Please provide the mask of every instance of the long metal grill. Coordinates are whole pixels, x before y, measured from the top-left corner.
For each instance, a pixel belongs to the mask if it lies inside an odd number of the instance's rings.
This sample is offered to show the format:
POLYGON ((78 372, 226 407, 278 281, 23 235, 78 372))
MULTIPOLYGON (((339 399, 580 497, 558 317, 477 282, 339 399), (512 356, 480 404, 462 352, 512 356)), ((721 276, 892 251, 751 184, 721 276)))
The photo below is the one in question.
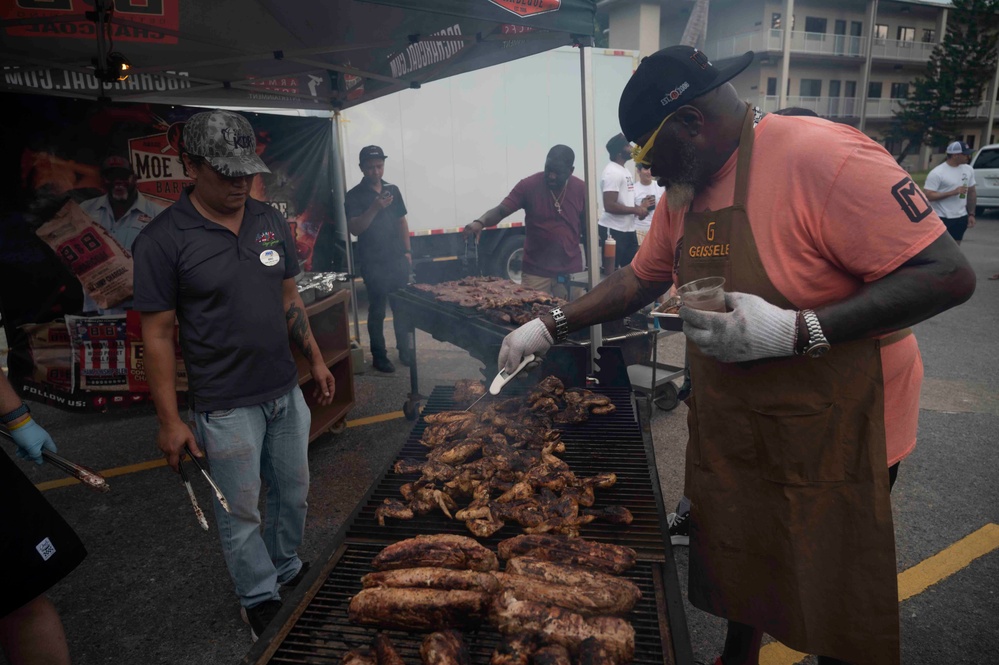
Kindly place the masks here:
MULTIPOLYGON (((595 508, 620 504, 632 511, 635 520, 629 526, 592 522, 581 527, 581 537, 633 547, 639 554, 639 563, 623 575, 639 586, 644 597, 627 618, 636 630, 636 653, 633 663, 653 665, 676 663, 674 656, 690 649, 676 651, 675 638, 686 644, 686 627, 681 625, 678 639, 671 631, 670 616, 683 620, 675 577, 664 538, 666 532, 661 496, 654 488, 654 468, 628 387, 601 387, 594 390, 611 398, 617 409, 611 415, 593 415, 581 425, 559 425, 567 451, 559 455, 580 478, 600 472, 615 472, 619 480, 610 489, 596 489, 595 508)), ((388 544, 420 534, 447 533, 471 535, 463 523, 434 512, 405 521, 391 520, 379 527, 373 513, 384 498, 401 498, 398 487, 417 478, 418 474, 399 476, 389 468, 346 528, 343 540, 326 564, 323 571, 259 658, 246 661, 260 663, 339 663, 349 649, 370 646, 378 630, 349 623, 347 612, 349 601, 361 588, 360 577, 371 571, 371 559, 388 544)), ((479 629, 462 632, 475 665, 486 665, 501 636, 485 623, 479 629)), ((387 631, 406 663, 420 663, 419 648, 425 634, 387 631)), ((453 387, 438 386, 428 398, 424 414, 454 409, 453 387)), ((429 449, 418 442, 426 426, 422 418, 412 431, 398 457, 422 459, 429 449)), ((498 540, 521 533, 519 526, 509 525, 491 538, 479 541, 495 551, 498 540)), ((517 394, 513 383, 503 395, 517 394)))

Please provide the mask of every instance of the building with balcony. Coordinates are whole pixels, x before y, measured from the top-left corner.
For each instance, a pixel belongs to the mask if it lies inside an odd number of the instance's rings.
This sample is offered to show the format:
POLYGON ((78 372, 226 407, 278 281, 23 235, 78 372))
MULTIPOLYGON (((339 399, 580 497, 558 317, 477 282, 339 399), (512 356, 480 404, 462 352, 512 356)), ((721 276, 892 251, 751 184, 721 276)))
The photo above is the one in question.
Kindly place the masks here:
MULTIPOLYGON (((907 97, 913 80, 924 71, 931 54, 946 31, 949 0, 710 0, 708 14, 702 17, 697 45, 717 64, 752 50, 756 54, 751 66, 732 82, 744 99, 768 111, 794 106, 807 108, 831 120, 852 124, 885 145, 895 155, 900 148, 883 139, 899 101, 907 97)), ((643 57, 665 46, 680 43, 696 5, 694 0, 604 0, 598 3, 599 18, 607 27, 608 44, 612 48, 637 49, 643 57)), ((999 72, 978 108, 973 111, 958 137, 973 147, 995 142, 994 122, 999 72)), ((906 161, 910 168, 925 168, 933 157, 926 147, 906 161)))

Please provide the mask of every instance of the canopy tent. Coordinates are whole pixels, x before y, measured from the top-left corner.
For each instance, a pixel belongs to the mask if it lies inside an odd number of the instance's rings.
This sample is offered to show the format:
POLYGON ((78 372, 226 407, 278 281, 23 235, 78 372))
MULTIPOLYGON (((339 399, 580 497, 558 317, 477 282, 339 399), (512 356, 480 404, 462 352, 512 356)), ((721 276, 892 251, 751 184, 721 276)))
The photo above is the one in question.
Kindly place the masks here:
POLYGON ((135 2, 128 0, 76 0, 40 4, 0 0, 4 75, 1 90, 99 99, 203 105, 335 110, 441 78, 515 59, 567 44, 591 45, 596 3, 592 0, 223 0, 166 0, 135 2), (93 70, 106 71, 119 53, 132 65, 127 81, 101 84, 93 70))
MULTIPOLYGON (((66 0, 42 5, 15 0, 0 0, 1 55, 4 71, 0 91, 112 101, 335 112, 393 92, 566 45, 591 46, 595 22, 596 0, 249 0, 66 0), (125 81, 115 81, 116 66, 124 60, 131 65, 125 81)), ((584 138, 584 178, 588 184, 587 262, 591 287, 598 280, 600 260, 596 240, 596 160, 592 143, 593 117, 589 48, 580 48, 584 138)), ((592 330, 592 349, 600 347, 600 327, 592 330)), ((341 172, 337 189, 343 186, 341 172)))

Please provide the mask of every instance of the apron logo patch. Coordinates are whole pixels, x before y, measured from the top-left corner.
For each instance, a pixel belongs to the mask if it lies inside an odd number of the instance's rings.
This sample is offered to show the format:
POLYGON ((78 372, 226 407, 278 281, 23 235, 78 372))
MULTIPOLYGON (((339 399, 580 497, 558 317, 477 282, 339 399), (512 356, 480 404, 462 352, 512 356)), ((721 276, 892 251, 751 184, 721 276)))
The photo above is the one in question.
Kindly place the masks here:
POLYGON ((714 243, 716 236, 715 228, 716 222, 712 221, 706 225, 705 234, 706 243, 692 245, 689 249, 689 257, 694 258, 721 257, 727 257, 730 253, 730 243, 714 243))
POLYGON ((891 191, 893 196, 903 211, 912 223, 917 223, 929 216, 932 210, 928 201, 920 189, 910 178, 906 177, 894 186, 891 191))
POLYGON ((56 553, 56 549, 48 537, 46 537, 35 546, 36 551, 38 552, 42 559, 46 561, 52 557, 56 553))

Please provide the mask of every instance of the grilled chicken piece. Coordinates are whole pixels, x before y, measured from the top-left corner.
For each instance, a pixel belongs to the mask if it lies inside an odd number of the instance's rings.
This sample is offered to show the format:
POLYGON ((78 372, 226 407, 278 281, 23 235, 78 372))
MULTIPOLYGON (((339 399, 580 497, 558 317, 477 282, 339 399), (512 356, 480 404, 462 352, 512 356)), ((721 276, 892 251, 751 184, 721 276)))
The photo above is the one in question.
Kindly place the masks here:
POLYGON ((492 594, 497 592, 501 586, 493 574, 469 570, 459 570, 424 567, 417 567, 374 572, 364 575, 361 579, 362 587, 367 588, 421 588, 447 590, 460 590, 481 591, 492 594))
POLYGON ((384 633, 379 633, 375 638, 373 645, 376 656, 378 665, 404 665, 404 661, 396 650, 390 638, 384 633))
POLYGON ((593 406, 590 410, 592 414, 601 415, 605 415, 613 412, 616 410, 616 406, 612 404, 593 406))
POLYGON ((571 658, 567 649, 563 646, 559 644, 551 644, 538 649, 532 656, 533 665, 571 665, 571 658))
POLYGON ((405 520, 413 519, 414 513, 410 507, 397 500, 385 498, 382 505, 375 510, 375 515, 380 526, 384 526, 386 517, 405 520))
POLYGON ((547 582, 535 577, 531 577, 505 572, 496 572, 494 575, 504 590, 513 594, 514 598, 564 608, 583 616, 618 615, 625 614, 631 610, 637 600, 634 594, 622 591, 619 585, 575 586, 547 582))
POLYGON ((345 654, 342 659, 342 665, 380 665, 376 654, 369 647, 352 649, 345 654))
POLYGON ((586 422, 589 418, 590 411, 586 407, 579 403, 569 403, 565 408, 554 415, 553 418, 554 422, 560 424, 580 424, 586 422))
POLYGON ((523 632, 538 634, 544 641, 563 645, 572 653, 576 653, 584 640, 593 637, 604 646, 612 656, 622 662, 630 661, 634 657, 635 633, 630 623, 621 618, 602 616, 587 618, 563 608, 529 601, 518 600, 513 593, 506 591, 496 597, 490 609, 490 618, 499 631, 505 634, 515 634, 523 632))
POLYGON ((641 591, 634 583, 621 577, 601 572, 578 567, 558 564, 529 557, 516 557, 507 561, 505 573, 538 580, 555 585, 562 585, 574 589, 596 590, 618 599, 619 605, 624 608, 623 612, 630 611, 642 596, 641 591))
POLYGON ((448 518, 452 518, 452 511, 457 510, 457 505, 453 498, 444 492, 432 485, 428 485, 414 489, 414 496, 410 503, 411 509, 418 514, 426 514, 436 508, 440 508, 448 518))
POLYGON ((594 476, 582 479, 581 482, 585 485, 589 485, 597 488, 604 489, 612 487, 616 482, 617 478, 615 473, 599 473, 594 476))
POLYGON ((475 519, 466 521, 466 526, 473 535, 482 538, 489 538, 505 526, 505 522, 491 516, 490 517, 481 519, 475 519))
POLYGON ((622 506, 609 506, 599 509, 584 509, 582 512, 584 516, 591 516, 597 519, 614 524, 631 524, 633 520, 633 515, 628 509, 622 506))
POLYGON ((432 414, 423 414, 424 421, 428 424, 441 424, 459 421, 469 421, 478 419, 478 415, 472 412, 453 410, 455 411, 445 411, 432 414))
POLYGON ((421 535, 394 543, 383 549, 372 561, 372 567, 376 570, 387 570, 422 566, 483 571, 491 571, 498 570, 498 562, 495 554, 472 538, 465 536, 445 534, 421 535))
POLYGON ((506 559, 525 555, 550 562, 581 566, 609 573, 620 574, 634 565, 637 554, 633 549, 617 545, 545 534, 518 536, 501 541, 498 545, 498 551, 501 558, 506 559))
MULTIPOLYGON (((532 657, 539 645, 537 636, 527 633, 505 636, 493 653, 490 660, 490 665, 529 665, 532 657)), ((566 665, 570 665, 567 661, 566 665)))
POLYGON ((534 412, 540 412, 550 414, 558 413, 559 407, 555 398, 547 396, 543 396, 531 402, 530 410, 534 412))
POLYGON ((565 387, 562 381, 555 376, 549 376, 540 381, 537 386, 536 391, 558 396, 562 395, 565 391, 565 387))
POLYGON ((433 448, 455 439, 461 438, 475 438, 470 435, 466 437, 465 434, 474 431, 479 423, 479 418, 472 420, 454 421, 428 426, 421 436, 420 442, 426 447, 433 448))
POLYGON ((603 643, 593 637, 586 639, 580 644, 577 661, 578 665, 617 665, 620 663, 606 644, 603 643))
POLYGON ((491 594, 481 591, 402 588, 368 588, 362 590, 351 599, 348 609, 350 621, 357 624, 375 626, 386 629, 415 630, 434 630, 475 625, 488 610, 491 594))
POLYGON ((545 515, 539 500, 532 498, 502 504, 498 503, 489 504, 491 512, 496 519, 508 521, 514 521, 525 527, 533 527, 545 522, 545 515))
POLYGON ((453 396, 453 400, 456 405, 466 405, 470 404, 486 393, 486 387, 481 381, 465 379, 456 381, 455 386, 455 390, 453 396))
POLYGON ((425 638, 420 649, 423 665, 469 665, 471 661, 466 647, 459 632, 451 630, 432 633, 425 638))
POLYGON ((449 465, 456 465, 464 463, 468 458, 475 454, 482 448, 483 444, 482 440, 473 440, 468 439, 461 441, 452 443, 450 442, 434 448, 426 457, 432 462, 438 462, 449 465))

